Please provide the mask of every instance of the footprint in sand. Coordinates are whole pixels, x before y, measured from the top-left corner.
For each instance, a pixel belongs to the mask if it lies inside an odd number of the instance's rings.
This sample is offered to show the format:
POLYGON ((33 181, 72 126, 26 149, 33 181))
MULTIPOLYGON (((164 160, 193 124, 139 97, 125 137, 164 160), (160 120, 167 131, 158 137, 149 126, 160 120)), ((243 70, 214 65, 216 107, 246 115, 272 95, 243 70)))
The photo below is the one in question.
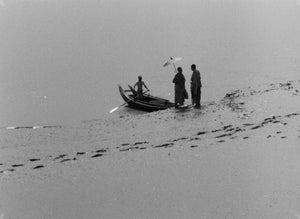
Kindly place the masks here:
POLYGON ((220 140, 216 143, 221 143, 225 142, 225 140, 220 140))
POLYGON ((213 133, 221 131, 224 131, 221 129, 217 129, 219 130, 212 130, 211 132, 213 133))
POLYGON ((62 154, 54 158, 54 160, 61 159, 65 157, 66 156, 68 155, 66 154, 62 154))
POLYGON ((224 131, 229 132, 235 130, 234 128, 231 128, 224 131))
POLYGON ((40 159, 33 158, 28 160, 31 162, 40 161, 40 159))
POLYGON ((155 148, 159 148, 163 147, 168 148, 166 147, 171 147, 175 144, 173 143, 169 143, 171 144, 163 144, 155 146, 153 147, 155 148))
POLYGON ((13 164, 12 167, 19 167, 24 166, 24 164, 13 164))
POLYGON ((182 137, 182 138, 175 139, 169 142, 175 142, 183 140, 184 140, 188 139, 186 137, 182 137))
POLYGON ((150 142, 145 141, 143 142, 137 142, 133 144, 135 145, 144 144, 148 144, 150 142))
POLYGON ((107 152, 107 149, 100 149, 94 152, 98 153, 103 153, 107 152))
POLYGON ((290 113, 292 114, 287 114, 285 117, 291 118, 290 117, 299 115, 299 113, 290 113))
POLYGON ((252 123, 246 123, 242 125, 246 126, 251 126, 255 124, 252 123))
POLYGON ((280 123, 280 121, 276 120, 271 122, 275 124, 277 123, 280 123))
POLYGON ((225 127, 224 125, 223 130, 229 129, 227 128, 232 128, 232 125, 228 125, 226 126, 225 127))
POLYGON ((192 138, 190 138, 189 141, 193 141, 200 140, 200 138, 196 137, 192 138))
POLYGON ((61 163, 68 161, 71 161, 71 159, 67 158, 68 159, 64 159, 59 162, 61 163))
POLYGON ((42 165, 38 165, 36 166, 32 169, 37 169, 44 168, 46 166, 42 165))
POLYGON ((96 154, 91 157, 92 158, 94 158, 103 156, 103 154, 96 154))
POLYGON ((87 153, 88 152, 77 152, 76 155, 83 155, 87 153))
POLYGON ((251 128, 253 130, 263 127, 260 125, 256 126, 251 128))
POLYGON ((216 138, 220 138, 228 136, 230 136, 230 134, 223 134, 215 137, 216 138))

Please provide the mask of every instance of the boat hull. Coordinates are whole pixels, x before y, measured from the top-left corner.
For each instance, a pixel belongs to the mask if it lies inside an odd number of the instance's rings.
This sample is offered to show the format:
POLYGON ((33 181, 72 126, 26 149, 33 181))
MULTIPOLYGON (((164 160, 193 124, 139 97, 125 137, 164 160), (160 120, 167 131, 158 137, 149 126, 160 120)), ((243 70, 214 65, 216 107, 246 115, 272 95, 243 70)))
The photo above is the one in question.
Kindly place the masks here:
POLYGON ((140 99, 136 98, 136 93, 133 88, 129 86, 131 94, 127 94, 127 93, 119 84, 119 91, 121 96, 130 108, 133 108, 139 110, 150 112, 167 109, 171 107, 174 107, 174 103, 173 103, 168 100, 161 98, 149 95, 144 95, 144 98, 140 99))

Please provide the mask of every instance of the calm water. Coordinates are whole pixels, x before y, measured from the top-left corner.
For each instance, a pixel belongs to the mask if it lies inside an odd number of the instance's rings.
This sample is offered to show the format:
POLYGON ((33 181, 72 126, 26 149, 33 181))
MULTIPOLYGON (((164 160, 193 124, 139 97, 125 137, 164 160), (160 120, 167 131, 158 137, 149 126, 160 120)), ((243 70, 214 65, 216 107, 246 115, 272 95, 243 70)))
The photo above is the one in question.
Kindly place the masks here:
POLYGON ((107 116, 115 116, 119 113, 111 115, 107 112, 114 107, 123 103, 117 89, 117 84, 125 85, 135 83, 138 75, 142 75, 152 94, 173 100, 173 85, 171 81, 174 75, 172 66, 164 68, 162 66, 170 56, 180 56, 184 59, 177 64, 183 67, 185 75, 188 81, 191 75, 190 66, 193 62, 198 66, 203 78, 203 100, 217 100, 223 97, 227 91, 252 85, 300 78, 300 0, 243 0, 213 0, 207 1, 191 0, 187 1, 161 0, 152 1, 144 0, 73 0, 35 0, 29 1, 9 0, 0 0, 0 126, 36 125, 47 124, 64 124, 87 120, 98 119, 107 116))

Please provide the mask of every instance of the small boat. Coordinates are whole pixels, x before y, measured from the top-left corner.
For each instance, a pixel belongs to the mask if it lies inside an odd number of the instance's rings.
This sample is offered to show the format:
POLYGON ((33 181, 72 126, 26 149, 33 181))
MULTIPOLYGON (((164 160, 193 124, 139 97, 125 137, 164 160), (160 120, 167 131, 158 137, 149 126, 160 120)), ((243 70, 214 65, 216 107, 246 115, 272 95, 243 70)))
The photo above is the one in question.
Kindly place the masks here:
POLYGON ((129 107, 132 108, 140 110, 149 112, 167 109, 171 107, 174 107, 174 103, 170 102, 169 100, 147 94, 145 95, 144 93, 143 98, 137 98, 137 93, 134 88, 132 88, 129 84, 128 86, 130 90, 124 90, 119 84, 119 90, 122 97, 129 107))

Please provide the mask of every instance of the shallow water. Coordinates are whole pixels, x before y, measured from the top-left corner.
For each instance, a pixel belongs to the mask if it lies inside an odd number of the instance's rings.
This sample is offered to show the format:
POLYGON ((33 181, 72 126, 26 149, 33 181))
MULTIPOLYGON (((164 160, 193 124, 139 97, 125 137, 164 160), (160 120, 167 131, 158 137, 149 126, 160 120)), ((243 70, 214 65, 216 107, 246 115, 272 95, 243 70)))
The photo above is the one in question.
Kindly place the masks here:
POLYGON ((195 62, 202 74, 203 86, 203 101, 216 100, 220 99, 230 90, 259 84, 298 79, 300 70, 300 10, 299 1, 267 1, 240 1, 236 0, 224 1, 140 1, 135 0, 125 1, 57 1, 15 1, 1 3, 0 12, 1 49, 0 88, 0 126, 42 125, 49 124, 61 125, 86 120, 96 120, 103 117, 118 116, 123 113, 130 113, 126 110, 110 115, 109 110, 123 103, 117 88, 117 83, 125 86, 136 81, 138 75, 142 75, 152 94, 173 100, 173 66, 163 68, 162 66, 170 56, 180 56, 184 59, 177 64, 183 67, 188 87, 191 74, 190 65, 195 62))

